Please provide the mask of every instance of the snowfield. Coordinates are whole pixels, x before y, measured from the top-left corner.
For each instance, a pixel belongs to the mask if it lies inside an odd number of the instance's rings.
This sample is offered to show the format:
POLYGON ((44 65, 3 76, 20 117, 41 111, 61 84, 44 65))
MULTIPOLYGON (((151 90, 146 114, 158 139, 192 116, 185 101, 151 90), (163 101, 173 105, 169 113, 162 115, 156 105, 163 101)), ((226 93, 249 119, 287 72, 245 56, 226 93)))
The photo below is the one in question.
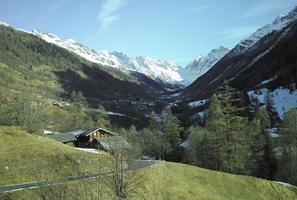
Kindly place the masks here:
POLYGON ((292 108, 297 108, 297 90, 288 90, 290 89, 280 87, 275 90, 271 92, 267 89, 265 88, 260 90, 254 91, 249 91, 248 94, 250 100, 253 105, 259 104, 258 103, 267 105, 268 98, 269 100, 270 98, 273 107, 278 114, 278 118, 282 119, 284 118, 284 114, 290 110, 292 108))
POLYGON ((188 103, 188 106, 192 107, 192 108, 201 106, 205 104, 208 100, 209 99, 203 99, 205 100, 200 100, 188 103))

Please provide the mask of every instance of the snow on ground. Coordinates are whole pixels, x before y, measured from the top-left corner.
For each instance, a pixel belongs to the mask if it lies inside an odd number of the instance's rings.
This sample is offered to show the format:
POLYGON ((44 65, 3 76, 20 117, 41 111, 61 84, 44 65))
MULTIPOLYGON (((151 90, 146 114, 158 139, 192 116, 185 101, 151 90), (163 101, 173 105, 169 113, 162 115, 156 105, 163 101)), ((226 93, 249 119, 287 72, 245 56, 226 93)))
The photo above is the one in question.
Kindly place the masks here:
POLYGON ((189 106, 192 107, 198 107, 203 105, 209 100, 207 99, 203 99, 205 100, 200 100, 188 103, 189 106))
POLYGON ((103 114, 111 115, 118 116, 122 116, 126 117, 128 115, 125 114, 108 111, 105 111, 97 109, 92 109, 96 112, 99 112, 103 114))
POLYGON ((270 129, 266 129, 266 131, 270 134, 272 138, 277 138, 281 136, 278 134, 278 128, 272 128, 270 129))
POLYGON ((176 107, 179 106, 175 103, 171 103, 173 102, 169 103, 169 107, 176 107))
POLYGON ((128 116, 125 114, 117 113, 108 111, 104 112, 108 115, 121 116, 128 116))
POLYGON ((156 158, 152 156, 143 156, 142 159, 145 160, 156 160, 156 158))
POLYGON ((289 89, 279 88, 272 93, 272 95, 274 106, 281 119, 283 119, 285 113, 289 111, 292 108, 297 108, 297 90, 295 90, 291 92, 290 91, 289 89))
POLYGON ((203 111, 199 112, 195 114, 190 117, 190 120, 194 121, 195 119, 199 118, 203 120, 206 119, 207 115, 207 111, 203 111))
POLYGON ((285 148, 279 146, 272 149, 272 150, 275 156, 277 157, 281 157, 283 155, 284 149, 285 148))
POLYGON ((8 27, 9 25, 6 23, 0 21, 0 25, 3 25, 8 27))
POLYGON ((293 186, 291 184, 278 181, 274 181, 275 183, 279 184, 289 187, 293 186))
POLYGON ((180 144, 180 146, 186 148, 190 146, 190 144, 188 140, 186 140, 180 144))
POLYGON ((103 152, 99 152, 97 149, 87 148, 76 148, 75 146, 75 149, 87 152, 91 153, 100 154, 103 152))
POLYGON ((169 96, 173 97, 176 97, 181 95, 182 93, 180 91, 179 93, 175 93, 169 96))
POLYGON ((255 104, 256 103, 255 101, 256 99, 257 103, 258 103, 263 104, 267 103, 266 102, 266 98, 268 93, 268 89, 264 88, 263 89, 254 91, 248 91, 248 95, 250 100, 252 104, 255 104))
POLYGON ((44 129, 44 135, 49 135, 58 134, 56 133, 60 134, 60 132, 57 132, 44 129))
POLYGON ((271 82, 277 79, 277 76, 274 77, 267 80, 265 80, 258 84, 257 87, 271 82))
POLYGON ((257 102, 261 104, 267 104, 267 96, 271 99, 273 106, 278 114, 279 118, 282 119, 284 118, 284 114, 290 110, 292 108, 297 108, 297 90, 290 91, 290 90, 286 88, 280 87, 275 90, 271 92, 270 92, 265 88, 260 90, 254 91, 248 91, 248 95, 250 99, 251 103, 255 105, 257 102))

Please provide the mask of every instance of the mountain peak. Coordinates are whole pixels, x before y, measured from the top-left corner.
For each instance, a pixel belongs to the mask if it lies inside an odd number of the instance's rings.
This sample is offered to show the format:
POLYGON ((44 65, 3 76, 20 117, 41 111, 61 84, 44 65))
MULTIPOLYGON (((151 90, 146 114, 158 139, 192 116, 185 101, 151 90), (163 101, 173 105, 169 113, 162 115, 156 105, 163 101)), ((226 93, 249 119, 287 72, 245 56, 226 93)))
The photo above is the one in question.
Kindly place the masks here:
POLYGON ((200 55, 196 57, 194 61, 190 62, 185 68, 180 70, 180 72, 184 80, 188 82, 186 83, 189 84, 204 74, 212 67, 223 57, 230 51, 227 47, 221 45, 221 46, 217 48, 210 51, 205 57, 200 55))
POLYGON ((247 38, 243 40, 232 50, 232 54, 229 56, 234 56, 239 55, 243 53, 248 49, 258 42, 259 40, 270 33, 274 31, 278 31, 282 29, 292 22, 293 21, 297 20, 297 6, 287 15, 278 15, 274 21, 270 24, 268 24, 256 30, 257 31, 247 38))

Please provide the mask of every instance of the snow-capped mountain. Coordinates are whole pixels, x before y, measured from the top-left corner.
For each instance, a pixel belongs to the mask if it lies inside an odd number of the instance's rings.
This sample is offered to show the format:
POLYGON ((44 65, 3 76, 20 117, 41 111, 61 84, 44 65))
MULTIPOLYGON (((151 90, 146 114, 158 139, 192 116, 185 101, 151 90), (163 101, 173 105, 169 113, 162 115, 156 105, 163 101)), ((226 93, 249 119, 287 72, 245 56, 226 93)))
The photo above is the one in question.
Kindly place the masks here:
POLYGON ((208 71, 185 89, 183 94, 191 96, 193 95, 200 96, 200 98, 211 95, 216 89, 222 85, 224 81, 228 81, 231 86, 244 90, 252 90, 258 86, 263 81, 273 79, 279 87, 284 86, 291 83, 294 78, 284 78, 285 74, 289 77, 293 76, 294 69, 296 60, 296 55, 297 21, 297 6, 287 15, 279 15, 271 24, 266 25, 259 29, 247 39, 243 40, 221 59, 208 71))
POLYGON ((188 82, 185 84, 189 84, 204 74, 212 67, 223 57, 230 51, 227 47, 222 46, 218 47, 220 48, 214 49, 206 56, 197 56, 194 61, 190 62, 185 68, 179 71, 184 81, 188 82))
POLYGON ((107 66, 113 67, 121 70, 128 73, 130 71, 136 71, 144 74, 153 79, 160 80, 171 83, 177 83, 183 80, 178 72, 181 67, 174 63, 169 62, 161 60, 157 60, 146 56, 133 57, 129 57, 123 53, 114 51, 113 52, 104 50, 97 51, 79 43, 72 39, 62 40, 57 36, 53 34, 49 33, 43 33, 34 29, 31 33, 36 36, 41 38, 50 43, 52 43, 69 50, 79 55, 92 62, 107 66))
MULTIPOLYGON (((27 31, 22 29, 17 29, 36 36, 50 43, 57 45, 75 53, 84 58, 92 62, 106 66, 116 68, 126 73, 135 72, 141 73, 157 81, 167 83, 187 86, 210 69, 213 65, 225 55, 230 50, 227 48, 222 46, 213 50, 205 57, 199 56, 185 68, 183 68, 174 63, 161 60, 154 59, 147 56, 130 57, 121 52, 104 50, 97 51, 77 42, 72 39, 62 40, 57 35, 50 33, 44 33, 38 30, 27 31)), ((3 22, 0 22, 2 25, 9 26, 9 25, 3 22)))
POLYGON ((277 16, 273 23, 269 24, 266 25, 258 29, 257 31, 247 38, 241 41, 233 50, 231 55, 228 56, 234 56, 239 55, 243 53, 248 49, 258 42, 259 40, 270 33, 274 31, 278 31, 282 29, 292 22, 297 19, 297 7, 296 7, 287 15, 281 15, 277 16))

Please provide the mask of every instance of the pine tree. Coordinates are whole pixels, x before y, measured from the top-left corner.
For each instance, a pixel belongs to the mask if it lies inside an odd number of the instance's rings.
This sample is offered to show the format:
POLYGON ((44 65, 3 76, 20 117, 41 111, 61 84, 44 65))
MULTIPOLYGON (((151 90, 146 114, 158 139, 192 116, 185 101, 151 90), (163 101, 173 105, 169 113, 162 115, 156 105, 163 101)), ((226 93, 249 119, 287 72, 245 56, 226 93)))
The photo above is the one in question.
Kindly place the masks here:
POLYGON ((289 182, 293 184, 297 184, 297 131, 297 109, 293 108, 288 112, 285 115, 284 119, 282 123, 280 133, 281 137, 281 145, 283 148, 283 160, 281 168, 283 172, 282 172, 285 179, 289 182))
POLYGON ((209 155, 214 151, 210 150, 207 138, 209 134, 209 132, 205 129, 201 127, 198 127, 192 126, 188 129, 189 135, 187 139, 188 145, 188 158, 189 162, 200 167, 209 168, 210 168, 209 161, 209 155))
POLYGON ((218 93, 218 95, 214 95, 211 100, 209 114, 209 116, 206 122, 206 127, 210 132, 208 137, 209 147, 213 149, 214 153, 212 154, 210 158, 215 164, 211 164, 212 166, 211 168, 223 171, 235 173, 243 173, 243 169, 244 169, 248 159, 247 154, 248 154, 246 140, 246 136, 245 132, 247 126, 246 121, 247 121, 243 116, 245 109, 242 105, 243 105, 241 98, 238 97, 238 93, 226 83, 225 83, 218 93))
POLYGON ((164 148, 163 147, 163 152, 164 158, 166 158, 170 160, 174 160, 176 156, 178 156, 179 147, 180 141, 180 132, 181 130, 180 123, 177 118, 175 118, 171 111, 170 107, 166 107, 163 112, 164 118, 164 119, 161 126, 162 134, 162 141, 164 148))
POLYGON ((266 108, 259 108, 256 113, 255 116, 249 123, 248 139, 250 151, 249 168, 251 175, 256 176, 261 178, 272 179, 273 164, 273 160, 271 142, 271 136, 267 133, 267 129, 270 128, 270 118, 266 108))
POLYGON ((160 129, 160 123, 158 123, 157 116, 155 112, 153 110, 150 115, 149 121, 148 124, 149 129, 159 131, 160 129))
POLYGON ((163 158, 164 147, 163 145, 162 138, 163 140, 162 133, 161 121, 157 119, 157 116, 155 112, 154 111, 150 114, 150 118, 148 124, 148 129, 151 130, 146 132, 151 134, 144 134, 148 137, 150 137, 150 141, 152 144, 151 151, 150 149, 151 156, 155 157, 157 159, 163 158))
POLYGON ((230 87, 227 82, 225 82, 220 94, 220 99, 222 106, 224 115, 225 125, 224 131, 225 139, 225 148, 223 151, 225 154, 225 158, 223 162, 224 167, 224 171, 236 173, 241 173, 242 169, 244 169, 247 159, 247 153, 246 138, 245 131, 247 126, 245 118, 241 116, 245 110, 243 106, 242 99, 238 97, 238 93, 235 92, 235 89, 230 87))
POLYGON ((208 166, 212 169, 221 170, 223 160, 224 160, 223 154, 223 150, 225 145, 226 136, 224 131, 226 126, 224 118, 225 118, 220 100, 216 94, 214 94, 211 99, 210 104, 208 117, 206 123, 206 128, 209 132, 207 139, 209 152, 213 152, 209 154, 209 161, 208 166))

